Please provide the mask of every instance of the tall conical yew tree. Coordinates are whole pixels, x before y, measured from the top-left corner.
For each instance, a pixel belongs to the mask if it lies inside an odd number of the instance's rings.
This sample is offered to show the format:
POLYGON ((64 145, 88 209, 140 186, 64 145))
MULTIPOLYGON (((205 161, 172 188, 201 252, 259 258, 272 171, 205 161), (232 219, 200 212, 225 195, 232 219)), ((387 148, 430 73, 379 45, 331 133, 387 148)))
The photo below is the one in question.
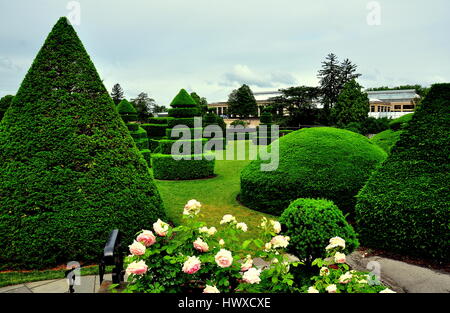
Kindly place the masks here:
POLYGON ((389 157, 383 164, 370 178, 357 197, 356 216, 357 228, 361 241, 364 246, 386 250, 397 253, 403 254, 446 262, 450 259, 450 190, 449 186, 450 176, 450 151, 449 140, 450 118, 450 83, 433 85, 426 96, 422 101, 412 118, 403 129, 400 139, 393 148, 389 157))
POLYGON ((61 18, 54 27, 34 61, 0 126, 0 269, 13 268, 42 268, 62 264, 68 261, 88 262, 97 261, 110 231, 116 227, 125 233, 124 240, 130 240, 135 233, 165 215, 160 197, 146 166, 116 109, 94 66, 75 31, 66 18, 61 18))

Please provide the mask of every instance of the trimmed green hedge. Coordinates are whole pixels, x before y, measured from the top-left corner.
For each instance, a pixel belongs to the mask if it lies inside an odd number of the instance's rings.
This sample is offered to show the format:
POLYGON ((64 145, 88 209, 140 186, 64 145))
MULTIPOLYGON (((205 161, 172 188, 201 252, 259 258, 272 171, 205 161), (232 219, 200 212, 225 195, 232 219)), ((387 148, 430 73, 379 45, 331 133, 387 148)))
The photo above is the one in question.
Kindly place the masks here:
MULTIPOLYGON (((171 155, 165 154, 152 154, 152 166, 154 170, 154 176, 156 179, 167 180, 185 180, 202 178, 206 178, 214 176, 214 171, 215 159, 207 160, 203 157, 206 155, 200 155, 204 158, 201 160, 174 160, 171 155)), ((190 157, 196 157, 197 155, 193 155, 190 157)), ((207 155, 213 156, 213 153, 207 155)))
POLYGON ((126 125, 128 129, 130 132, 134 131, 138 131, 140 127, 140 124, 134 123, 126 123, 126 125))
MULTIPOLYGON (((183 132, 187 130, 189 130, 191 134, 191 136, 193 139, 196 131, 202 134, 203 134, 203 128, 179 128, 181 129, 177 129, 177 131, 181 131, 183 132)), ((181 138, 182 135, 178 136, 179 137, 173 136, 171 134, 172 130, 173 129, 169 128, 165 130, 165 135, 167 138, 171 138, 176 139, 181 138)))
POLYGON ((173 100, 170 105, 173 108, 187 108, 198 107, 197 103, 195 101, 185 89, 181 89, 179 93, 177 95, 173 100))
POLYGON ((411 113, 402 116, 389 122, 389 128, 395 131, 407 126, 407 124, 411 121, 414 114, 415 113, 411 113))
POLYGON ((146 161, 148 166, 151 167, 151 151, 148 149, 143 149, 145 150, 140 150, 141 155, 143 156, 146 161))
POLYGON ((200 112, 198 108, 196 107, 189 107, 187 108, 172 108, 168 110, 168 113, 170 117, 178 118, 182 118, 194 116, 199 116, 200 114, 200 112))
POLYGON ((327 256, 324 248, 329 244, 330 238, 337 237, 343 238, 346 242, 345 254, 348 254, 355 250, 359 244, 356 233, 350 224, 346 220, 342 212, 332 201, 320 199, 309 199, 306 198, 294 200, 282 214, 279 220, 285 230, 284 235, 290 236, 290 242, 288 248, 291 253, 302 260, 305 259, 309 261, 327 256))
POLYGON ((152 118, 148 118, 148 124, 165 124, 167 125, 169 120, 174 119, 171 117, 150 117, 152 118))
POLYGON ((167 125, 163 124, 142 124, 141 127, 146 130, 149 139, 150 138, 158 138, 166 136, 166 133, 167 125))
POLYGON ((450 215, 450 192, 449 188, 450 174, 449 156, 450 152, 449 140, 450 118, 450 84, 437 84, 432 86, 430 90, 408 124, 404 129, 400 139, 392 150, 390 155, 383 165, 368 181, 358 195, 358 202, 356 208, 356 220, 361 242, 364 246, 388 250, 393 252, 449 262, 450 256, 450 231, 449 227, 450 215))
MULTIPOLYGON (((194 128, 195 124, 194 123, 194 119, 193 117, 191 118, 175 118, 169 121, 168 122, 168 128, 172 128, 179 125, 183 125, 187 127, 188 128, 194 128)), ((200 126, 202 127, 201 123, 200 126)))
POLYGON ((380 148, 361 135, 341 129, 322 127, 300 130, 279 138, 279 165, 276 171, 261 172, 261 164, 269 162, 258 160, 252 161, 241 173, 241 190, 240 199, 242 203, 251 208, 273 214, 280 215, 290 202, 301 197, 325 198, 334 201, 339 208, 346 213, 352 213, 355 202, 354 197, 364 184, 373 171, 386 157, 386 153, 380 148))
POLYGON ((190 146, 190 150, 188 151, 183 151, 182 154, 184 155, 188 155, 195 154, 195 144, 198 144, 200 141, 201 150, 202 152, 204 146, 208 140, 207 138, 200 138, 202 139, 190 140, 176 140, 164 139, 159 141, 159 146, 157 150, 154 152, 158 153, 167 154, 171 154, 172 145, 176 142, 181 144, 184 143, 191 143, 190 146))
POLYGON ((380 147, 389 154, 390 154, 392 148, 393 148, 400 138, 400 137, 403 132, 402 130, 394 131, 390 129, 388 129, 376 135, 370 139, 371 141, 380 147))
POLYGON ((13 269, 39 269, 59 266, 71 261, 96 264, 111 230, 117 228, 124 234, 123 242, 132 242, 136 231, 152 225, 158 218, 166 219, 161 199, 152 177, 144 160, 135 146, 127 128, 118 113, 91 60, 67 18, 61 18, 52 30, 24 79, 17 94, 0 126, 0 270, 13 269))

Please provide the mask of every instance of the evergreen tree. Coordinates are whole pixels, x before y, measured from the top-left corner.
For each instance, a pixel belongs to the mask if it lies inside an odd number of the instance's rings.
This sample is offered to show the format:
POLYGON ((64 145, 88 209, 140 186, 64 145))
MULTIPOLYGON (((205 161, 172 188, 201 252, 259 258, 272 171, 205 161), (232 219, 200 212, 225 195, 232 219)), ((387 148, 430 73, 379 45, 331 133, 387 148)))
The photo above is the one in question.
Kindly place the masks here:
POLYGON ((134 106, 138 114, 138 119, 141 121, 145 121, 149 118, 153 116, 152 112, 152 108, 156 105, 154 99, 149 97, 147 93, 143 92, 136 97, 136 98, 131 100, 131 102, 134 106))
POLYGON ((206 99, 207 98, 201 97, 195 92, 192 92, 190 95, 195 101, 198 105, 199 110, 203 116, 208 113, 208 103, 206 99))
POLYGON ((331 109, 336 102, 340 91, 341 81, 341 69, 336 55, 332 53, 327 56, 325 61, 322 64, 322 68, 319 72, 318 78, 320 79, 320 86, 322 94, 322 100, 324 108, 325 114, 328 115, 331 109))
POLYGON ((229 96, 228 105, 229 103, 229 113, 233 115, 237 115, 245 118, 251 116, 256 116, 258 111, 257 104, 254 96, 252 91, 251 91, 250 87, 245 84, 238 89, 233 91, 229 96))
POLYGON ((4 115, 11 104, 14 97, 15 96, 10 95, 6 95, 0 99, 0 121, 2 120, 4 115))
POLYGON ((115 104, 118 105, 124 98, 124 93, 122 87, 119 85, 121 84, 115 84, 113 87, 111 94, 111 96, 115 104))
POLYGON ((350 82, 351 80, 355 80, 361 76, 361 74, 357 73, 356 74, 357 66, 357 65, 352 63, 349 59, 345 59, 341 64, 340 66, 341 70, 341 79, 340 77, 341 83, 341 88, 343 88, 347 82, 350 82))
POLYGON ((369 111, 369 99, 367 93, 362 91, 362 86, 360 85, 354 79, 346 83, 343 89, 339 95, 337 102, 331 111, 331 115, 332 119, 337 125, 342 126, 346 125, 352 122, 363 122, 367 118, 369 111))
POLYGON ((136 148, 130 135, 83 45, 67 18, 63 17, 56 23, 25 77, 5 119, 0 124, 0 269, 27 268, 47 268, 75 260, 82 262, 96 262, 112 229, 121 229, 124 242, 130 242, 137 232, 165 215, 160 197, 144 159, 136 148))
POLYGON ((318 77, 320 80, 320 87, 322 96, 323 110, 323 119, 325 123, 329 123, 331 110, 336 103, 339 95, 346 83, 361 76, 361 74, 356 73, 357 66, 348 59, 346 59, 341 63, 339 63, 337 56, 332 53, 327 56, 325 61, 321 63, 323 69, 319 70, 318 77))

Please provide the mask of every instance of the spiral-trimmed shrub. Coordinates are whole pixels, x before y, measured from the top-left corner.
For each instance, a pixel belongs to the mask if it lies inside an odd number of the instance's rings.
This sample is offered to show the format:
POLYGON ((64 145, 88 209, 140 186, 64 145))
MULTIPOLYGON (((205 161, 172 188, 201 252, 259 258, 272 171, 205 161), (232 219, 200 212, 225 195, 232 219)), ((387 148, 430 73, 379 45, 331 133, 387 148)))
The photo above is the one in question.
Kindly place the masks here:
POLYGON ((362 187, 373 171, 386 157, 386 153, 380 148, 361 135, 341 129, 324 127, 303 129, 279 138, 279 166, 275 171, 261 172, 261 164, 269 162, 258 159, 252 162, 241 171, 241 188, 240 199, 242 203, 251 208, 273 214, 280 215, 290 202, 298 198, 307 197, 330 199, 345 213, 352 213, 356 201, 354 197, 362 187))
POLYGON ((195 124, 195 114, 200 114, 197 108, 197 104, 193 98, 182 88, 171 104, 172 109, 168 110, 171 118, 168 122, 168 129, 165 129, 167 139, 160 139, 159 146, 154 150, 161 153, 152 154, 152 165, 154 172, 155 178, 165 180, 179 180, 205 178, 210 177, 214 175, 214 166, 215 162, 214 158, 207 158, 205 154, 194 155, 194 144, 199 142, 204 143, 202 139, 202 125, 198 128, 194 128, 195 124), (171 154, 173 144, 178 143, 178 140, 172 132, 172 128, 183 125, 186 132, 190 133, 190 139, 184 141, 190 143, 191 147, 188 151, 179 151, 177 155, 183 155, 186 159, 181 160, 171 154), (194 134, 200 134, 200 138, 196 138, 194 134))

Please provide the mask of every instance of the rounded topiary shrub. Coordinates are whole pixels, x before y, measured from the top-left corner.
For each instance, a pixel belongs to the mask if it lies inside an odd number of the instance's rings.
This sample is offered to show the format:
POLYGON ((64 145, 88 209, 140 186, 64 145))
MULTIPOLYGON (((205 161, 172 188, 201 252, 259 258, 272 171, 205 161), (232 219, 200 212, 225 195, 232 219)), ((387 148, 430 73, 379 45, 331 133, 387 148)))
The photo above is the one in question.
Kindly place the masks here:
POLYGON ((279 144, 279 164, 275 171, 261 171, 261 165, 271 161, 256 160, 251 162, 241 173, 241 188, 240 199, 242 203, 251 208, 273 214, 280 215, 290 202, 298 198, 306 197, 330 199, 345 213, 353 212, 355 201, 354 197, 362 187, 375 168, 386 158, 386 153, 380 148, 361 135, 341 129, 322 127, 305 129, 291 133, 282 137, 274 144, 269 147, 279 144))
POLYGON ((325 257, 326 253, 324 248, 328 245, 330 238, 337 237, 343 238, 346 242, 345 252, 350 253, 359 246, 357 235, 352 227, 346 220, 343 214, 333 202, 328 200, 302 198, 293 201, 287 209, 282 214, 279 221, 284 227, 284 234, 290 237, 289 251, 302 260, 313 260, 320 257, 325 257))
POLYGON ((61 18, 52 30, 23 81, 18 92, 0 125, 0 269, 36 269, 53 267, 72 261, 83 263, 98 262, 109 234, 115 228, 122 231, 124 243, 132 240, 137 230, 148 227, 159 218, 164 219, 165 214, 160 196, 143 158, 134 144, 129 132, 117 111, 92 62, 73 28, 66 18, 61 18))

